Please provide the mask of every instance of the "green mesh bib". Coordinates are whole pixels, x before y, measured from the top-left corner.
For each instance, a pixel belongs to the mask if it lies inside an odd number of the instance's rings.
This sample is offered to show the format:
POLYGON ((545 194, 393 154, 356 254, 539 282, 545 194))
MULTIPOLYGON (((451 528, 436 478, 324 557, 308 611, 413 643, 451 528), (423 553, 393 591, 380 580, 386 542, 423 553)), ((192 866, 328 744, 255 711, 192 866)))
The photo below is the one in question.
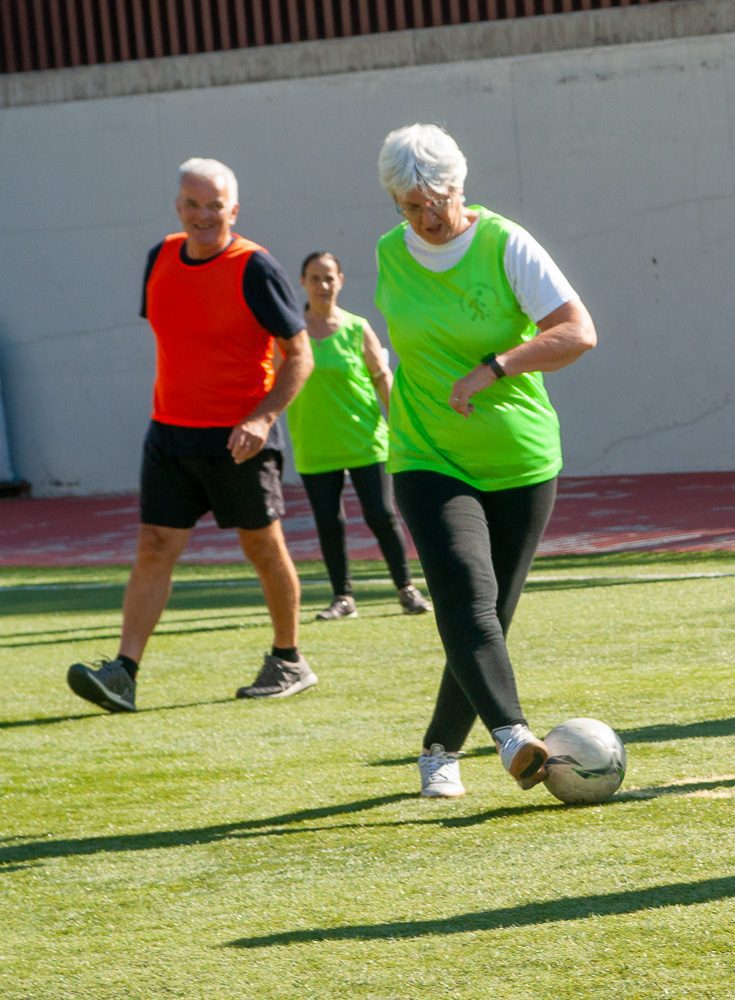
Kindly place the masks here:
POLYGON ((388 452, 388 432, 363 355, 363 331, 366 320, 341 309, 343 324, 331 335, 321 340, 311 339, 315 366, 307 381, 287 410, 287 420, 293 446, 295 469, 306 474, 358 467, 386 461, 388 452))
POLYGON ((480 206, 471 206, 478 214, 473 242, 460 263, 443 273, 430 272, 409 254, 404 241, 405 222, 379 239, 376 303, 386 320, 391 340, 399 361, 391 397, 389 471, 428 470, 456 477, 486 492, 542 482, 558 474, 562 465, 558 418, 547 394, 540 371, 505 378, 473 396, 474 412, 468 419, 453 412, 448 403, 454 381, 470 372, 488 352, 500 353, 535 336, 538 328, 522 311, 506 277, 503 262, 505 247, 512 223, 480 206))

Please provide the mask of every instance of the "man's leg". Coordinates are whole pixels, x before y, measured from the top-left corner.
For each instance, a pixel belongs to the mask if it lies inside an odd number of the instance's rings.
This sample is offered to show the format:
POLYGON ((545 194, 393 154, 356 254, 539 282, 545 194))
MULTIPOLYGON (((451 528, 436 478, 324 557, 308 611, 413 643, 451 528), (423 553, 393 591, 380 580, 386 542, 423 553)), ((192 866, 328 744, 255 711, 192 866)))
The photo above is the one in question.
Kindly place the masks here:
POLYGON ((169 599, 173 568, 186 547, 191 530, 142 524, 139 530, 136 557, 127 584, 123 606, 123 620, 120 644, 118 655, 124 655, 139 664, 146 645, 169 599))
POLYGON ((272 622, 274 636, 272 654, 266 654, 262 668, 252 684, 239 688, 235 694, 239 698, 285 697, 303 691, 316 684, 318 679, 303 656, 298 652, 298 640, 300 597, 300 582, 286 545, 280 521, 274 521, 266 527, 258 529, 237 529, 242 550, 257 572, 272 622))
POLYGON ((252 564, 259 577, 273 626, 274 634, 273 645, 278 648, 296 648, 298 644, 300 593, 300 581, 286 544, 280 519, 263 528, 251 530, 237 529, 238 536, 243 553, 252 564))
POLYGON ((177 529, 144 524, 140 526, 136 558, 129 577, 123 605, 123 621, 119 652, 114 660, 105 660, 96 667, 81 663, 72 664, 67 674, 67 681, 75 694, 111 712, 135 711, 136 672, 147 642, 168 600, 173 568, 186 545, 191 529, 177 529))

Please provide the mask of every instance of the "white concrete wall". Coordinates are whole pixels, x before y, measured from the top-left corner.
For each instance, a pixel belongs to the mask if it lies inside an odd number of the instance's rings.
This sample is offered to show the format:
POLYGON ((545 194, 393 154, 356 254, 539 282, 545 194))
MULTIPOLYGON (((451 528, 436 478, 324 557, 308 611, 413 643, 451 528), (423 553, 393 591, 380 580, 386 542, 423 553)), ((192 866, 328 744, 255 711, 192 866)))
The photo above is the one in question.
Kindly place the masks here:
POLYGON ((584 475, 730 469, 735 461, 732 318, 735 250, 735 33, 627 44, 448 62, 122 96, 36 103, 6 102, 0 113, 0 369, 13 465, 37 495, 106 493, 136 489, 140 440, 148 418, 153 357, 151 335, 137 316, 142 270, 148 248, 178 225, 173 210, 177 165, 190 155, 212 155, 234 166, 241 183, 239 231, 269 247, 296 280, 301 258, 314 248, 330 248, 341 258, 348 278, 341 302, 384 330, 372 303, 375 241, 397 218, 377 182, 376 156, 387 130, 419 119, 443 123, 456 137, 470 161, 467 196, 521 222, 551 251, 589 306, 597 324, 601 346, 576 365, 546 379, 563 421, 567 474, 584 475))

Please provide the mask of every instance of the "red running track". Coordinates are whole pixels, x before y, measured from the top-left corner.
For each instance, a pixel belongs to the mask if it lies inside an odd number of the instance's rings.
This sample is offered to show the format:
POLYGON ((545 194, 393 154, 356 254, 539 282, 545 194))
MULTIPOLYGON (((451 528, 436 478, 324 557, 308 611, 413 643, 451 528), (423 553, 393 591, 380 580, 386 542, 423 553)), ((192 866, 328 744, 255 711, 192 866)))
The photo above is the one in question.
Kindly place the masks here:
MULTIPOLYGON (((581 554, 633 551, 735 551, 735 473, 705 473, 561 478, 557 505, 540 549, 540 555, 581 554)), ((0 498, 0 566, 71 566, 128 564, 133 560, 137 523, 137 503, 135 495, 52 499, 0 498)), ((306 497, 300 486, 286 486, 287 512, 284 525, 291 553, 296 560, 321 558, 306 497)), ((233 563, 242 557, 233 531, 219 531, 209 515, 194 529, 184 562, 233 563)), ((355 558, 380 559, 379 550, 361 518, 355 495, 349 487, 345 493, 350 554, 355 558)))

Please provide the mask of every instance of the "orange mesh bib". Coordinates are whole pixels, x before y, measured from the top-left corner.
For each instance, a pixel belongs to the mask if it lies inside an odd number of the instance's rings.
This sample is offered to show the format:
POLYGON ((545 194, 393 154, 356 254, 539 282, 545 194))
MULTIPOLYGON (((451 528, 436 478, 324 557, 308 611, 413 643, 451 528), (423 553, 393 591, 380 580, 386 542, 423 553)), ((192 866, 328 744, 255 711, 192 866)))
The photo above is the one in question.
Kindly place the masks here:
POLYGON ((179 233, 166 237, 153 267, 146 287, 147 315, 156 337, 157 356, 152 419, 168 424, 193 427, 232 426, 252 411, 264 397, 273 383, 273 337, 257 320, 244 299, 243 290, 244 271, 251 254, 263 248, 237 235, 228 248, 210 261, 194 265, 183 263, 180 254, 187 235, 179 233))

